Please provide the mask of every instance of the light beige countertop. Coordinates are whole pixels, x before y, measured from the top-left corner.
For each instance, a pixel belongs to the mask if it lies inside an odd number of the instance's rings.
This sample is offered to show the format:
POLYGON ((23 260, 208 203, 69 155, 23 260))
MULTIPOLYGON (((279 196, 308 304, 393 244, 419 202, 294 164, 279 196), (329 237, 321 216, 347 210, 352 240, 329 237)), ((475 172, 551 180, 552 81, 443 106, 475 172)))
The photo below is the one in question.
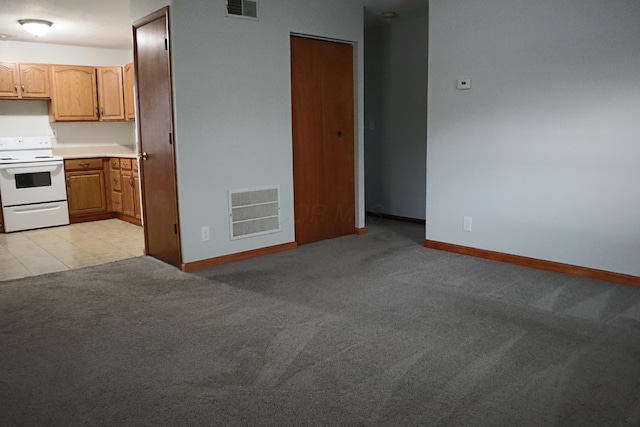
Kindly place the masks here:
POLYGON ((66 159, 71 159, 97 157, 109 157, 132 158, 137 158, 136 146, 132 145, 131 146, 110 145, 106 146, 92 146, 70 147, 53 146, 53 155, 60 156, 66 159))

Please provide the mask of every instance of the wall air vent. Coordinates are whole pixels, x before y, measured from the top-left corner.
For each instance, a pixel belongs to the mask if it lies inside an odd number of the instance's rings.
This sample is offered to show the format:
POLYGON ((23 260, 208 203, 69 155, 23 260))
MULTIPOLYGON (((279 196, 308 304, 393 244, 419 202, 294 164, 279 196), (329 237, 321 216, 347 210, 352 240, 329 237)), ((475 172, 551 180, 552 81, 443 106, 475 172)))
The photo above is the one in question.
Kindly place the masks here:
POLYGON ((229 211, 231 235, 232 240, 266 234, 280 231, 279 212, 280 214, 279 197, 279 187, 269 187, 269 188, 229 191, 229 211))
POLYGON ((227 16, 240 17, 250 18, 257 19, 258 15, 258 6, 256 0, 227 0, 227 16))

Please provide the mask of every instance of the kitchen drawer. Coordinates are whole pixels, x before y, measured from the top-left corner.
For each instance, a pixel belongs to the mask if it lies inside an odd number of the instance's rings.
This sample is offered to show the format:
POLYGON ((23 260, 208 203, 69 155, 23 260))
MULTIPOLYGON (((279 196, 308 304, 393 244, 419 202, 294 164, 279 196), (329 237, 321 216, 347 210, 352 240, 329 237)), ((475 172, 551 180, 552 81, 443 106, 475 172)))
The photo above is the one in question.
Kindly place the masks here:
POLYGON ((65 171, 79 170, 98 169, 103 169, 103 163, 102 158, 86 158, 82 159, 75 159, 65 160, 65 171))
POLYGON ((120 192, 121 190, 121 177, 120 170, 111 170, 110 172, 111 186, 112 190, 120 192))
POLYGON ((127 170, 131 170, 132 166, 132 159, 128 158, 121 158, 120 161, 120 165, 121 169, 127 170))
POLYGON ((118 158, 111 158, 110 161, 110 165, 111 169, 120 169, 120 159, 118 158))
POLYGON ((121 213, 123 212, 122 205, 122 193, 113 191, 115 192, 112 192, 112 210, 115 212, 121 213))

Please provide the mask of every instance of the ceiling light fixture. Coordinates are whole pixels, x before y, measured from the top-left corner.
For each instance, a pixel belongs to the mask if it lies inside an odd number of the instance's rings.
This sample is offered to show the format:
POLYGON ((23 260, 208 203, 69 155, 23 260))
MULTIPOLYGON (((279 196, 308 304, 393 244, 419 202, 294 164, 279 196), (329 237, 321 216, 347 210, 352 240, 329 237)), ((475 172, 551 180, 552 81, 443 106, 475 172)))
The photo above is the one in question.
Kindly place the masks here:
POLYGON ((21 19, 17 21, 23 26, 26 31, 32 34, 37 37, 44 34, 48 32, 50 28, 53 24, 53 22, 45 20, 33 19, 21 19))
POLYGON ((385 11, 387 12, 383 12, 382 15, 383 17, 388 19, 393 18, 394 18, 398 15, 394 12, 392 11, 385 11))

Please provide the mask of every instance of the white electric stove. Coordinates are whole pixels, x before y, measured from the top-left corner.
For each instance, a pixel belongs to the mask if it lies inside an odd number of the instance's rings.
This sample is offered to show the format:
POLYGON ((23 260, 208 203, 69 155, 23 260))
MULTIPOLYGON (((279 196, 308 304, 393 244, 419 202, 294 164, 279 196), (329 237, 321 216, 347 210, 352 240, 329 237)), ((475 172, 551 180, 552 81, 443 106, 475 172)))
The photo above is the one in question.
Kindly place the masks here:
POLYGON ((44 136, 42 137, 0 137, 0 195, 4 219, 4 230, 8 232, 56 226, 69 224, 66 185, 63 159, 58 156, 53 156, 51 138, 44 136))

